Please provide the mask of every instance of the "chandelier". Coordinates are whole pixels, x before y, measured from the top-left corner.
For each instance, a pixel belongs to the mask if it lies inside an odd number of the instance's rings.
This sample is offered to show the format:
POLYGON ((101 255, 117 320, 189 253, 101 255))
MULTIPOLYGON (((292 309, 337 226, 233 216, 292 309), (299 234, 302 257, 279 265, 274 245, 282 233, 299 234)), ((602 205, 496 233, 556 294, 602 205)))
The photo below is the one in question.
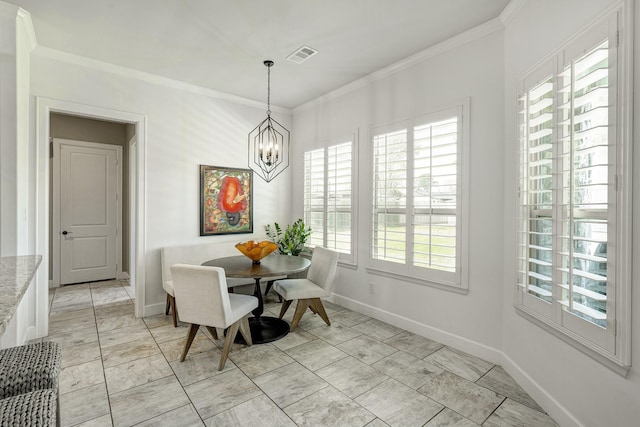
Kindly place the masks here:
POLYGON ((289 166, 290 132, 271 117, 270 102, 270 71, 275 62, 270 60, 266 60, 262 63, 267 67, 268 73, 267 110, 267 117, 255 128, 248 135, 249 167, 268 183, 289 166))

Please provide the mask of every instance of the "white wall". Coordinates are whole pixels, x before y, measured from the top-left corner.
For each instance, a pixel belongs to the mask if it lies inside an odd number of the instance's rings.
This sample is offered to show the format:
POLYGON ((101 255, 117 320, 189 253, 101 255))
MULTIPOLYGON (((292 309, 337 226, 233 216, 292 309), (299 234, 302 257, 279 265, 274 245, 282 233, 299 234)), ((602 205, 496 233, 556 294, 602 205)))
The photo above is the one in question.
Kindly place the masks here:
MULTIPOLYGON (((34 148, 29 138, 29 81, 30 55, 33 45, 31 22, 27 13, 15 6, 0 2, 0 197, 0 256, 34 255, 35 245, 35 193, 32 178, 35 174, 35 161, 32 157, 34 148)), ((2 337, 2 346, 8 346, 22 344, 35 337, 47 324, 47 313, 38 309, 46 301, 46 281, 37 280, 37 274, 20 301, 10 322, 2 337)))
MULTIPOLYGON (((164 80, 137 78, 139 74, 61 54, 40 48, 34 51, 31 66, 31 97, 44 97, 146 115, 146 217, 143 221, 146 230, 145 315, 164 311, 165 294, 161 285, 160 260, 160 248, 164 246, 208 242, 223 242, 228 245, 253 237, 260 238, 264 236, 264 225, 275 221, 288 222, 291 203, 289 170, 268 184, 258 178, 254 179, 253 203, 254 215, 254 235, 247 234, 199 237, 199 164, 232 167, 247 168, 247 135, 266 115, 266 108, 216 98, 209 92, 184 85, 182 90, 177 83, 159 84, 154 82, 164 80)), ((274 109, 273 116, 285 126, 290 127, 290 113, 286 110, 274 109)))
MULTIPOLYGON (((515 184, 517 178, 516 155, 517 142, 516 113, 516 81, 530 68, 616 2, 599 0, 537 0, 526 2, 513 19, 507 23, 505 34, 505 133, 504 147, 506 164, 504 178, 505 185, 504 210, 505 247, 503 301, 503 351, 513 365, 510 372, 561 425, 610 426, 640 426, 640 324, 640 294, 636 285, 633 294, 632 309, 635 315, 633 321, 633 366, 626 379, 516 314, 513 304, 513 285, 515 281, 515 184)), ((640 187, 639 183, 640 147, 635 143, 635 165, 634 254, 640 253, 640 187)), ((640 78, 639 56, 640 38, 636 33, 635 99, 638 99, 640 78)), ((640 270, 636 261, 633 276, 637 283, 640 270)), ((635 129, 640 124, 638 108, 636 104, 635 129)), ((622 37, 631 37, 628 30, 622 37)), ((640 22, 636 11, 636 22, 640 22)))
POLYGON ((28 226, 33 225, 31 213, 33 199, 30 199, 29 186, 30 159, 29 130, 29 54, 32 48, 29 37, 30 21, 19 7, 0 2, 0 111, 2 111, 0 130, 1 153, 0 160, 0 170, 2 178, 0 185, 1 200, 0 205, 0 254, 7 256, 30 253, 34 246, 34 237, 28 226))
MULTIPOLYGON (((330 140, 349 131, 360 131, 358 164, 357 215, 357 269, 340 268, 334 290, 336 301, 397 325, 493 360, 499 357, 494 350, 500 347, 501 332, 501 277, 503 253, 502 244, 502 213, 503 199, 501 191, 503 174, 502 132, 503 126, 503 42, 502 31, 490 30, 489 34, 417 63, 407 68, 371 82, 339 97, 330 97, 295 109, 293 133, 297 141, 293 165, 303 165, 303 149, 312 147, 318 141, 330 140), (458 103, 470 97, 470 189, 470 233, 464 243, 470 249, 469 290, 467 295, 367 273, 366 268, 369 261, 369 197, 371 189, 369 145, 371 127, 426 114, 458 103), (375 282, 375 294, 369 294, 369 282, 375 282)), ((293 169, 294 216, 302 216, 302 168, 298 166, 293 169)))
POLYGON ((0 194, 3 198, 0 202, 0 255, 5 256, 17 255, 17 237, 18 223, 17 212, 17 174, 18 132, 17 128, 18 116, 17 99, 18 95, 17 80, 18 46, 17 35, 17 16, 18 8, 0 2, 0 110, 2 114, 0 118, 0 194))
MULTIPOLYGON (((358 269, 340 268, 334 293, 336 300, 374 316, 502 364, 561 425, 610 426, 638 425, 640 418, 640 380, 637 367, 640 363, 640 316, 634 316, 633 368, 625 379, 516 314, 514 308, 515 234, 516 130, 516 82, 529 68, 612 5, 614 1, 517 1, 521 6, 502 32, 495 32, 381 79, 371 77, 369 83, 325 97, 294 110, 294 134, 298 143, 293 162, 301 165, 303 150, 347 132, 359 131, 358 228, 358 269), (462 295, 367 273, 369 238, 369 213, 370 171, 368 151, 371 127, 422 114, 463 97, 471 97, 470 156, 471 160, 470 239, 470 272, 469 295, 462 295), (371 295, 367 287, 370 282, 376 282, 377 294, 371 295)), ((640 223, 640 171, 635 170, 634 221, 640 223)), ((302 170, 295 168, 293 178, 294 200, 302 200, 302 170)), ((635 35, 636 62, 635 80, 640 82, 640 35, 635 35)), ((634 253, 640 252, 640 227, 634 227, 634 253)), ((633 294, 633 312, 640 313, 640 291, 633 294)), ((302 202, 294 203, 294 216, 302 215, 302 202)), ((636 146, 634 164, 640 164, 640 149, 636 146)), ((636 109, 634 125, 640 124, 640 112, 636 109)), ((633 277, 638 277, 640 268, 636 262, 633 277)), ((636 99, 640 91, 636 85, 636 99)))

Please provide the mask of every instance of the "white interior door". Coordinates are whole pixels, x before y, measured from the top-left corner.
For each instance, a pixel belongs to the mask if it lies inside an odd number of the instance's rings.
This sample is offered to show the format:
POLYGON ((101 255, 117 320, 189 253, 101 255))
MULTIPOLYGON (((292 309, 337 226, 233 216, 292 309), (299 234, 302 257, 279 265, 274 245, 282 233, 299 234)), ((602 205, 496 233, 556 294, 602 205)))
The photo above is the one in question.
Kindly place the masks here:
POLYGON ((54 145, 59 154, 59 181, 60 185, 59 198, 60 262, 60 285, 117 278, 117 257, 118 253, 117 238, 119 204, 118 197, 120 180, 118 173, 122 147, 76 141, 62 140, 54 140, 54 145))

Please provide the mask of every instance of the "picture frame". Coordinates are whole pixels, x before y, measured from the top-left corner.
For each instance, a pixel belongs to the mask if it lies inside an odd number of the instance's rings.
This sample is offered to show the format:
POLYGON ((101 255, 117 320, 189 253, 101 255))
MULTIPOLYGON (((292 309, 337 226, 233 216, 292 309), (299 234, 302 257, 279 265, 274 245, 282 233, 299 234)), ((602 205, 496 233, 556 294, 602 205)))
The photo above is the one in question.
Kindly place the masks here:
POLYGON ((200 236, 253 233, 253 208, 252 203, 253 171, 249 169, 241 169, 204 165, 200 165, 200 236))

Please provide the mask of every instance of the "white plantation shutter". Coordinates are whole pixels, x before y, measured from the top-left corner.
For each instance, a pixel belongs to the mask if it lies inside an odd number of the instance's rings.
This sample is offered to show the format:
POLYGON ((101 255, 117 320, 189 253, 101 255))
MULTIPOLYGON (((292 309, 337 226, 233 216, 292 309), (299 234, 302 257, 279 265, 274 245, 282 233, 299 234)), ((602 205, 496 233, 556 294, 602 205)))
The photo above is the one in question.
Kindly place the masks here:
POLYGON ((312 233, 308 242, 308 246, 323 246, 324 242, 325 200, 325 158, 323 149, 304 152, 304 203, 303 207, 305 224, 312 228, 312 233))
POLYGON ((456 272, 456 240, 457 234, 456 217, 458 177, 457 170, 458 117, 454 116, 440 121, 419 125, 414 128, 413 169, 414 222, 413 233, 413 265, 452 272, 456 272))
MULTIPOLYGON (((609 163, 609 151, 615 148, 615 122, 610 125, 609 98, 609 41, 605 40, 582 55, 566 64, 558 78, 559 91, 558 120, 558 170, 560 183, 558 197, 557 279, 559 302, 564 307, 563 316, 569 313, 599 327, 591 329, 589 338, 606 347, 607 310, 607 284, 615 271, 607 268, 608 262, 607 247, 608 243, 609 214, 615 215, 615 198, 609 198, 609 176, 614 174, 615 164, 609 163)), ((563 318, 563 322, 574 322, 572 318, 563 318)))
POLYGON ((407 184, 407 129, 403 129, 376 135, 373 139, 373 197, 372 242, 371 255, 373 259, 405 264, 406 258, 406 232, 407 184))
POLYGON ((553 60, 530 73, 522 82, 522 94, 519 101, 520 159, 517 271, 518 291, 516 305, 525 312, 582 344, 588 349, 622 365, 621 344, 616 334, 617 320, 616 294, 628 286, 616 277, 628 264, 629 255, 618 242, 629 224, 630 215, 620 215, 621 201, 630 188, 622 188, 619 162, 624 161, 623 147, 618 136, 617 100, 618 84, 616 19, 611 19, 585 33, 583 38, 565 47, 553 60))
POLYGON ((549 305, 537 304, 538 311, 544 310, 550 317, 550 306, 553 288, 552 269, 553 251, 552 244, 553 240, 552 223, 554 177, 553 166, 553 110, 554 88, 553 76, 546 75, 547 67, 543 67, 544 77, 530 87, 520 100, 520 163, 520 200, 519 231, 520 235, 518 252, 518 283, 526 288, 528 293, 535 296, 549 305))
POLYGON ((352 199, 353 195, 352 188, 352 142, 341 143, 327 148, 327 226, 325 247, 350 255, 352 251, 352 222, 353 218, 352 207, 352 199))
POLYGON ((461 234, 462 226, 461 192, 462 172, 462 120, 463 108, 461 106, 415 119, 403 126, 374 129, 372 141, 372 190, 371 269, 399 274, 437 284, 462 288, 462 255, 461 234))
POLYGON ((341 261, 351 263, 355 262, 353 231, 353 193, 353 141, 347 141, 325 148, 304 152, 304 215, 305 221, 312 229, 312 235, 309 242, 309 246, 322 246, 339 252, 341 261))

